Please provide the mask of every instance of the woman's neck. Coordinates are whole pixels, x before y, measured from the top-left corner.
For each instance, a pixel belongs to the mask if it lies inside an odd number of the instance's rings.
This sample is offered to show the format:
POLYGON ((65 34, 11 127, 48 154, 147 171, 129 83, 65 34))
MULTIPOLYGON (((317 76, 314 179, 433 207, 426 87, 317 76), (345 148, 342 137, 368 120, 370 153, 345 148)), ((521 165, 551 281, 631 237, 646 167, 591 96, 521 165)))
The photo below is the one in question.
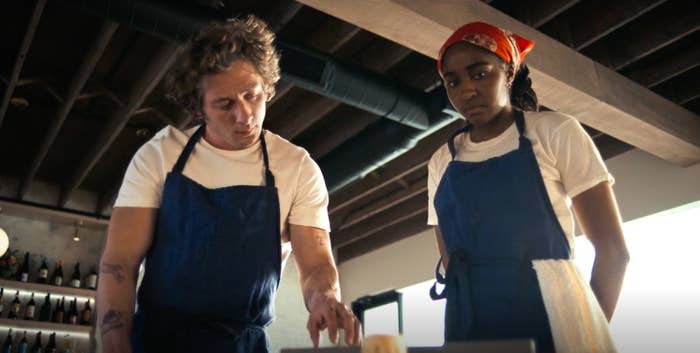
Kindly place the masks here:
POLYGON ((473 127, 470 132, 470 139, 474 142, 482 142, 496 137, 503 133, 514 121, 514 111, 511 106, 507 106, 496 115, 492 120, 485 124, 473 127))

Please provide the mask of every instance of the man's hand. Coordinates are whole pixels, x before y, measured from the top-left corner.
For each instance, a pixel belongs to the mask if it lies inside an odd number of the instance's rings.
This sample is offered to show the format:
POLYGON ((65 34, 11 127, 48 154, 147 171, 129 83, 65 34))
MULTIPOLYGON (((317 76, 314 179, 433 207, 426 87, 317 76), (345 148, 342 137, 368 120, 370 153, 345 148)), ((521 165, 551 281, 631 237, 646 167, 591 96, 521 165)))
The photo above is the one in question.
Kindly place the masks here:
POLYGON ((314 348, 319 346, 320 332, 327 329, 330 341, 335 344, 338 340, 338 329, 341 328, 345 330, 345 343, 349 345, 358 345, 360 342, 360 336, 361 330, 359 321, 347 306, 340 302, 333 296, 328 296, 315 298, 309 308, 309 317, 307 326, 314 348))

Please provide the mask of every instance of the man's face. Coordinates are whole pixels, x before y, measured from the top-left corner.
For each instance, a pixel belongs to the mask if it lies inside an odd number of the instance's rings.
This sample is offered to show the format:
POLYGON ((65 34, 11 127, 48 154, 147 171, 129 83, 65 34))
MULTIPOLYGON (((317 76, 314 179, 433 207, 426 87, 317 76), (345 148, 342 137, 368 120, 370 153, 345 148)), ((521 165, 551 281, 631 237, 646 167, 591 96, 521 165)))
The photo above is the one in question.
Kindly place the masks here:
POLYGON ((238 150, 246 148, 256 142, 260 135, 266 110, 266 95, 263 88, 263 79, 254 67, 248 62, 244 60, 236 60, 223 72, 203 77, 200 83, 200 89, 202 93, 202 110, 206 127, 204 134, 205 140, 215 147, 227 150, 238 150))

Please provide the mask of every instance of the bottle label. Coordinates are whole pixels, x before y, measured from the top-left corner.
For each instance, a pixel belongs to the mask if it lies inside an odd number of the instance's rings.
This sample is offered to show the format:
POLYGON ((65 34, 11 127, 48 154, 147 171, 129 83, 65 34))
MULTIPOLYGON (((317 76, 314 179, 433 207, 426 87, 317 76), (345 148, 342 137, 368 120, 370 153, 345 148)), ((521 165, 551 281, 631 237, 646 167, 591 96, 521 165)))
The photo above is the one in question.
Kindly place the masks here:
POLYGON ((28 282, 28 273, 21 273, 20 280, 22 282, 28 282))
POLYGON ((25 316, 26 319, 32 319, 34 318, 35 310, 35 306, 27 306, 25 316))
POLYGON ((37 276, 41 279, 47 279, 48 275, 48 269, 40 269, 39 272, 39 276, 37 276))
POLYGON ((59 286, 63 285, 62 284, 63 278, 61 277, 55 277, 54 280, 54 285, 59 286))
POLYGON ((17 303, 13 303, 11 306, 11 311, 15 313, 15 314, 19 313, 19 312, 21 308, 21 304, 17 303))
POLYGON ((90 310, 84 310, 82 314, 82 323, 85 325, 89 325, 91 320, 92 314, 90 310))
POLYGON ((72 324, 77 324, 77 315, 70 315, 69 319, 69 323, 72 324))
POLYGON ((71 287, 78 288, 80 288, 80 280, 76 279, 72 279, 70 283, 71 287))
POLYGON ((90 274, 87 279, 87 287, 91 289, 95 289, 97 285, 97 275, 93 274, 90 274))

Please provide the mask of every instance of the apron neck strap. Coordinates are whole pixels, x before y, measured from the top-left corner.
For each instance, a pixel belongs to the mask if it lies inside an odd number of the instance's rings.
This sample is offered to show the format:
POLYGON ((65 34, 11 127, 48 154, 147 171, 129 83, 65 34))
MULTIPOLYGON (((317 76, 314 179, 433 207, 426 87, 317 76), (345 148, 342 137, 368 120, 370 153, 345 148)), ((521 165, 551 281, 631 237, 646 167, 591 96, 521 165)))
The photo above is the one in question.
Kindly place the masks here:
MULTIPOLYGON (((182 173, 185 165, 194 147, 201 137, 205 128, 205 124, 202 124, 189 139, 172 170, 173 173, 182 173)), ((269 168, 269 161, 267 147, 265 139, 265 133, 262 129, 260 136, 263 158, 265 169, 265 176, 266 186, 275 187, 275 179, 269 168)))
POLYGON ((182 173, 186 162, 188 159, 194 147, 201 137, 203 133, 205 128, 205 124, 202 124, 189 139, 184 149, 180 155, 175 165, 172 170, 173 173, 182 173))
MULTIPOLYGON (((453 161, 456 155, 456 149, 454 144, 454 140, 459 134, 470 131, 474 126, 468 122, 466 125, 458 130, 451 134, 448 140, 448 147, 453 161)), ((524 138, 525 124, 523 111, 518 109, 514 109, 514 118, 519 134, 521 140, 524 138)))
POLYGON ((273 175, 270 170, 269 163, 268 153, 267 148, 265 137, 265 130, 261 130, 260 138, 265 168, 266 186, 275 187, 275 180, 273 175))

